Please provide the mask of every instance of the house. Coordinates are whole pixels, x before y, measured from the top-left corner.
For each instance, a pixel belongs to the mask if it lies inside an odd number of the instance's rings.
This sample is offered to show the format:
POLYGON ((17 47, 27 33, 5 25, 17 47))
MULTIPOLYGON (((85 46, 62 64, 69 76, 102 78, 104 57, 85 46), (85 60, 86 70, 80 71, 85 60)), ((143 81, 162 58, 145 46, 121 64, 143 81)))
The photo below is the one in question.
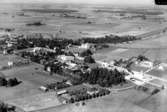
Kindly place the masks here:
POLYGON ((77 64, 70 62, 65 63, 68 65, 68 68, 73 68, 77 66, 77 64))
POLYGON ((11 67, 13 66, 13 62, 12 61, 8 61, 8 66, 11 67))
POLYGON ((88 90, 87 89, 87 94, 91 95, 96 94, 100 91, 96 88, 92 88, 88 90))
POLYGON ((110 66, 111 65, 106 62, 98 61, 97 62, 101 67, 105 68, 109 68, 110 66))
POLYGON ((148 68, 152 68, 153 66, 153 62, 147 61, 142 61, 141 63, 140 61, 140 66, 148 68))
POLYGON ((86 49, 88 49, 92 47, 92 45, 88 43, 84 43, 83 45, 82 43, 80 47, 79 45, 79 48, 86 49))
POLYGON ((31 52, 35 52, 33 53, 40 52, 50 52, 55 53, 56 52, 55 49, 52 49, 40 47, 34 47, 31 52))
POLYGON ((39 47, 34 47, 36 48, 33 48, 32 52, 36 53, 34 52, 38 51, 42 49, 39 47))
POLYGON ((86 49, 85 48, 81 48, 77 46, 73 46, 69 48, 66 52, 70 52, 74 54, 74 55, 78 54, 77 55, 85 51, 86 49))
POLYGON ((84 58, 85 57, 80 57, 78 54, 74 54, 75 58, 79 60, 82 60, 83 62, 84 58))
POLYGON ((6 55, 7 54, 7 50, 3 50, 3 54, 6 55))
POLYGON ((7 43, 7 47, 9 47, 9 48, 13 46, 13 44, 11 43, 7 43))
POLYGON ((49 91, 48 90, 48 88, 44 86, 40 86, 39 89, 45 92, 49 91))
POLYGON ((49 72, 51 72, 51 67, 49 65, 47 68, 48 73, 49 72))
POLYGON ((59 90, 61 91, 57 91, 57 95, 61 95, 67 93, 67 90, 59 90))
POLYGON ((71 99, 71 95, 70 95, 66 93, 67 94, 60 95, 68 101, 71 99))
POLYGON ((59 61, 63 62, 72 61, 74 60, 74 57, 72 56, 60 55, 57 57, 59 61))
POLYGON ((71 81, 67 80, 69 81, 66 81, 66 85, 67 84, 71 86, 73 85, 71 81))

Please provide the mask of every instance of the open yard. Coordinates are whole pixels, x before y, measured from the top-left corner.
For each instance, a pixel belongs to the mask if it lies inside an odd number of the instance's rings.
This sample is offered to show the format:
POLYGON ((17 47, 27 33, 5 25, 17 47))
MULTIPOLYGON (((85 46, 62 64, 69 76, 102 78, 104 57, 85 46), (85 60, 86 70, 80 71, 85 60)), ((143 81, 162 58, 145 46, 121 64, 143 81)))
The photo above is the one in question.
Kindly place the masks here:
POLYGON ((53 107, 60 105, 61 105, 61 104, 57 98, 55 92, 51 92, 53 93, 46 93, 34 95, 28 97, 12 100, 8 100, 8 102, 7 100, 8 104, 14 105, 22 109, 27 112, 32 111, 34 111, 48 108, 53 107))
POLYGON ((66 112, 70 111, 71 112, 90 112, 88 111, 95 112, 128 112, 150 112, 150 111, 136 105, 135 102, 135 101, 139 101, 145 99, 143 98, 147 98, 147 95, 141 92, 139 92, 135 90, 128 90, 128 91, 117 93, 119 94, 114 94, 100 98, 95 99, 87 101, 86 100, 86 105, 82 106, 82 104, 78 105, 78 106, 75 104, 66 105, 55 108, 53 108, 37 111, 38 112, 54 112, 52 111, 66 112), (125 97, 124 95, 125 93, 125 97))

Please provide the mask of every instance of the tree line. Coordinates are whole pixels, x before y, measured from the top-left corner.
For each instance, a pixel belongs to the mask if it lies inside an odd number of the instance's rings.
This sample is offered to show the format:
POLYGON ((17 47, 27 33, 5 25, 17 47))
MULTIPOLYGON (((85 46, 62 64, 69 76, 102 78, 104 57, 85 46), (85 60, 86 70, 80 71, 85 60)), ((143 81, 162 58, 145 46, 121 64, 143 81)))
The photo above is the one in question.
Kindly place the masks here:
POLYGON ((116 69, 112 70, 110 70, 106 68, 95 68, 93 69, 89 72, 83 73, 80 80, 82 82, 84 82, 92 84, 98 84, 103 87, 112 87, 112 85, 116 85, 125 83, 126 82, 125 77, 126 73, 122 72, 120 72, 116 69))
POLYGON ((26 38, 17 39, 17 49, 23 49, 33 47, 47 47, 51 49, 55 49, 53 48, 57 47, 61 49, 62 49, 66 48, 68 45, 72 44, 70 45, 81 45, 83 43, 91 43, 98 44, 111 43, 115 43, 113 44, 119 43, 131 41, 138 40, 139 38, 134 37, 136 36, 122 36, 108 35, 104 36, 106 37, 96 38, 82 38, 75 40, 71 39, 59 38, 53 38, 49 39, 43 38, 43 35, 39 33, 40 34, 36 33, 38 34, 31 35, 27 35, 26 38))
POLYGON ((99 38, 82 38, 77 40, 78 42, 91 43, 98 44, 111 43, 115 44, 118 43, 127 42, 136 40, 140 39, 135 37, 136 36, 124 36, 120 37, 122 36, 108 35, 110 36, 106 35, 105 37, 99 38))

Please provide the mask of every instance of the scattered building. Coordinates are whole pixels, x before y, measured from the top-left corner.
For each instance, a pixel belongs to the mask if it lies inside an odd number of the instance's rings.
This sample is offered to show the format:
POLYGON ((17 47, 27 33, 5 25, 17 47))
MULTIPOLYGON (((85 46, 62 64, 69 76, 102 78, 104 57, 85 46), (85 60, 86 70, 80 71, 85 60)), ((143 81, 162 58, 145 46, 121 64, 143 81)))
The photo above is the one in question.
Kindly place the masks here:
POLYGON ((74 60, 74 57, 72 56, 60 55, 57 57, 59 61, 63 62, 72 61, 74 60))
POLYGON ((13 66, 13 61, 8 61, 8 66, 11 67, 13 66))
POLYGON ((57 95, 61 95, 67 93, 67 90, 59 90, 61 91, 57 91, 57 95))
POLYGON ((140 66, 148 68, 152 68, 153 66, 153 62, 147 61, 142 61, 141 63, 140 61, 140 66))
POLYGON ((47 92, 49 89, 48 88, 44 86, 40 86, 39 89, 45 92, 47 92))
POLYGON ((87 94, 91 95, 96 94, 100 91, 96 88, 92 88, 88 90, 87 89, 87 94))
POLYGON ((83 45, 82 43, 80 47, 79 45, 79 48, 86 49, 90 49, 92 46, 92 44, 88 43, 84 43, 83 45))

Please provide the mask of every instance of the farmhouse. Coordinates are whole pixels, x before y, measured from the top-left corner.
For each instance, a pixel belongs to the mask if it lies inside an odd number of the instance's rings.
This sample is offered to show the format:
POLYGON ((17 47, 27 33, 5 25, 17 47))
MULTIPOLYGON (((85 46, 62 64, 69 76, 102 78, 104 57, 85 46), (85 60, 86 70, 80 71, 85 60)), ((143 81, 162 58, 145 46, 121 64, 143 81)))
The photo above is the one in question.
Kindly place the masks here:
POLYGON ((147 61, 142 61, 141 63, 140 61, 140 66, 148 68, 152 68, 153 66, 153 62, 147 61))
POLYGON ((57 57, 59 61, 64 62, 70 61, 74 60, 74 57, 72 56, 60 55, 57 57))
POLYGON ((59 90, 61 91, 57 91, 57 95, 61 95, 67 93, 67 90, 59 90))

